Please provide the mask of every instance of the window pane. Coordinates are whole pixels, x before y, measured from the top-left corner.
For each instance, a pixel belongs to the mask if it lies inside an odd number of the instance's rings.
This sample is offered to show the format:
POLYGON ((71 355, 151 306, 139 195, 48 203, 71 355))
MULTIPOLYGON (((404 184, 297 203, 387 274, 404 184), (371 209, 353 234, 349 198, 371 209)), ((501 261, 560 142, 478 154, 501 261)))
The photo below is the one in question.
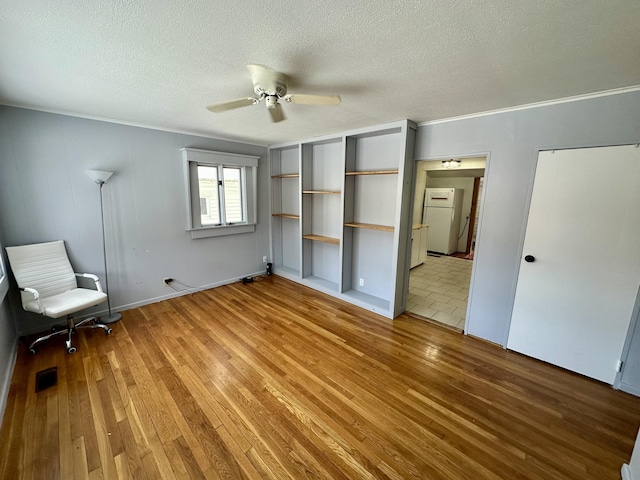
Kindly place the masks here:
POLYGON ((223 167, 224 183, 225 215, 227 223, 239 223, 244 222, 243 211, 241 185, 241 168, 223 167))
POLYGON ((218 171, 216 167, 209 167, 198 165, 198 181, 200 196, 200 204, 201 210, 200 212, 202 225, 213 225, 220 224, 220 217, 218 197, 218 171))

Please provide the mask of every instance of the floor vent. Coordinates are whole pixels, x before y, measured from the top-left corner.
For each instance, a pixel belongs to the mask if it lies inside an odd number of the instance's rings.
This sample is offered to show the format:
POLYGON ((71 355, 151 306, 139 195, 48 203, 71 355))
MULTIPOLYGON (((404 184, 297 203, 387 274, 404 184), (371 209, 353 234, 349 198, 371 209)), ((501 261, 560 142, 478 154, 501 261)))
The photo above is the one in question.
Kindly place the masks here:
POLYGON ((36 393, 37 393, 50 387, 57 385, 57 367, 53 367, 48 369, 40 371, 36 373, 36 393))

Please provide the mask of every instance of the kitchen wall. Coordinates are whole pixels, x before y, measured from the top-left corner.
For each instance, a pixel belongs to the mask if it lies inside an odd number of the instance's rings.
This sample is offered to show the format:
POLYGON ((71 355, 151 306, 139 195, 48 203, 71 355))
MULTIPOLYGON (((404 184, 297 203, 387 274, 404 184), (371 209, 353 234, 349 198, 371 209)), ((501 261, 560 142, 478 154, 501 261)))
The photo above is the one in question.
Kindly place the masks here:
MULTIPOLYGON (((116 172, 104 187, 105 214, 111 307, 124 309, 176 295, 175 291, 162 284, 162 277, 171 277, 195 288, 220 285, 264 270, 263 255, 269 255, 269 224, 267 151, 265 147, 22 109, 0 106, 0 240, 6 246, 64 239, 75 271, 92 272, 104 278, 101 238, 99 187, 85 174, 89 168, 116 172), (186 204, 180 146, 259 156, 258 179, 258 224, 255 232, 193 240, 186 230, 186 204)), ((15 300, 12 305, 17 331, 22 334, 45 330, 50 323, 37 315, 24 312, 15 300)))
POLYGON ((488 155, 482 221, 478 235, 466 332, 502 345, 506 345, 525 232, 525 228, 539 150, 640 143, 640 91, 632 91, 614 95, 600 96, 588 99, 419 126, 415 156, 416 161, 439 158, 455 158, 476 155, 488 155))
POLYGON ((424 168, 425 162, 416 162, 416 169, 414 177, 415 178, 414 203, 412 222, 414 224, 418 224, 422 223, 423 209, 425 197, 425 191, 427 180, 427 173, 424 168))

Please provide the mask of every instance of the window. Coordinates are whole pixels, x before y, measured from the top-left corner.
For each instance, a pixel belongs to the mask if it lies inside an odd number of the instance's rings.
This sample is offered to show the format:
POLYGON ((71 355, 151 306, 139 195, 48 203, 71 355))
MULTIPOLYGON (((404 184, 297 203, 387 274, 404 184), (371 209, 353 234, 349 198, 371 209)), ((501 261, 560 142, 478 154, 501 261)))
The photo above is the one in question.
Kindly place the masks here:
POLYGON ((255 231, 256 215, 256 190, 258 157, 184 148, 181 149, 184 162, 185 180, 187 192, 188 218, 187 230, 191 231, 192 238, 197 238, 255 231))
POLYGON ((236 223, 241 223, 245 221, 243 213, 244 209, 243 205, 241 183, 242 169, 235 167, 223 167, 224 202, 225 207, 224 211, 226 221, 236 223))
POLYGON ((197 168, 198 176, 198 184, 200 199, 201 226, 216 226, 224 224, 231 224, 246 223, 243 193, 243 184, 242 179, 245 171, 245 167, 207 166, 198 164, 197 168), (222 182, 218 181, 222 177, 222 182), (220 202, 221 198, 225 201, 220 202))

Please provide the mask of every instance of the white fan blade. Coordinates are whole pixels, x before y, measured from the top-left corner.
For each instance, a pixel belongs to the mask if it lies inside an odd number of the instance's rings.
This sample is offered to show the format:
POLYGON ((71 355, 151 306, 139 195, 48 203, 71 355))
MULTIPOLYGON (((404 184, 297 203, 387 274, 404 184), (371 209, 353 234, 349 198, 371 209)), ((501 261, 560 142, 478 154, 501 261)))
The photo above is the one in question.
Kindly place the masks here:
POLYGON ((268 110, 271 116, 272 122, 276 123, 285 120, 285 116, 280 104, 276 104, 276 106, 272 108, 268 108, 268 110))
POLYGON ((214 105, 207 106, 207 109, 214 113, 218 113, 246 106, 252 105, 259 102, 259 99, 251 97, 247 97, 245 98, 239 99, 232 101, 214 105))
POLYGON ((293 94, 291 95, 286 95, 284 98, 287 102, 295 104, 312 105, 326 105, 333 106, 341 104, 341 98, 337 95, 329 96, 319 95, 297 94, 293 94))

